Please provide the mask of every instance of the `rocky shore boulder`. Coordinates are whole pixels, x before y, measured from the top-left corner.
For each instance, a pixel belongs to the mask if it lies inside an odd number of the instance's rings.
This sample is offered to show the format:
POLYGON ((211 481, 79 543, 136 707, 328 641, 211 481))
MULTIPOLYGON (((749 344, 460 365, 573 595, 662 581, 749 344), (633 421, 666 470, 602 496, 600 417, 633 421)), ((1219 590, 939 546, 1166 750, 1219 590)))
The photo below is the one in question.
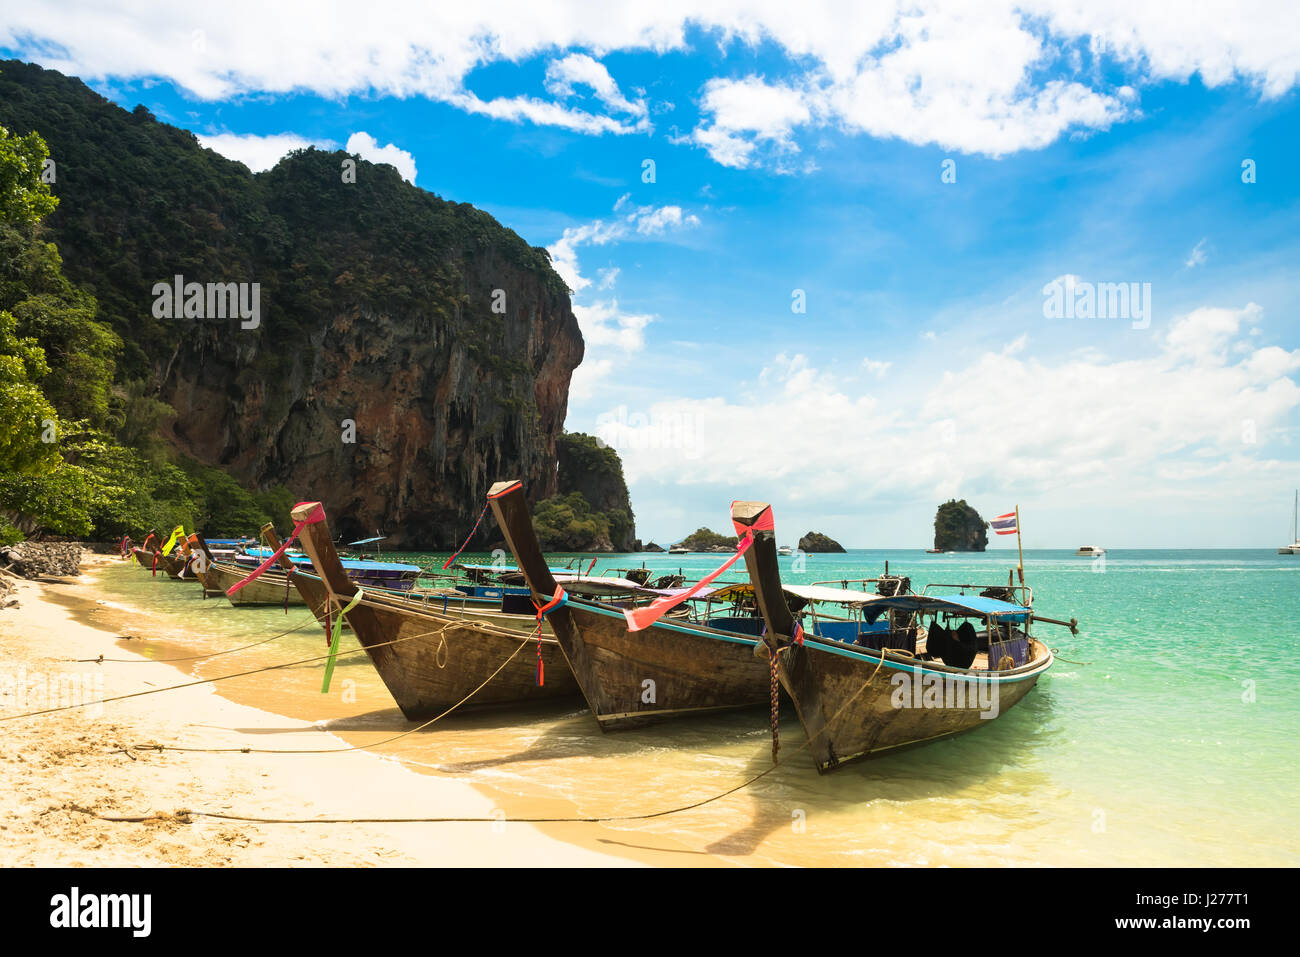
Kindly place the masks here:
POLYGON ((22 542, 15 545, 0 548, 0 568, 26 578, 35 578, 45 576, 78 576, 83 547, 77 543, 22 542))
POLYGON ((845 553, 845 548, 825 534, 811 531, 799 539, 798 547, 800 551, 807 553, 845 553))

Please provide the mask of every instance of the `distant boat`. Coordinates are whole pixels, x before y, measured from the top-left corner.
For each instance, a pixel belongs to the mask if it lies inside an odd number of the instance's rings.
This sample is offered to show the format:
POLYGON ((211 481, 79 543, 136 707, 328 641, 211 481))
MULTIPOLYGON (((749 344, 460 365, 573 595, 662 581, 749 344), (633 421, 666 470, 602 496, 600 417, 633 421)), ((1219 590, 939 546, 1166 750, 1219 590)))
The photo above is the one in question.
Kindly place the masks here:
POLYGON ((674 545, 668 549, 668 554, 676 555, 689 554, 689 550, 686 548, 679 545, 674 545))
POLYGON ((778 549, 778 554, 781 556, 790 556, 793 554, 793 550, 791 546, 780 546, 778 549))
POLYGON ((1086 545, 1079 548, 1076 552, 1076 556, 1091 557, 1099 557, 1106 553, 1105 549, 1091 545, 1086 545))
POLYGON ((924 550, 928 554, 943 554, 943 550, 936 548, 932 548, 924 550))
POLYGON ((1300 519, 1300 490, 1297 490, 1296 497, 1296 502, 1293 508, 1293 524, 1292 533, 1293 543, 1288 546, 1283 546, 1278 548, 1278 554, 1285 554, 1300 555, 1300 529, 1297 528, 1297 524, 1300 519))

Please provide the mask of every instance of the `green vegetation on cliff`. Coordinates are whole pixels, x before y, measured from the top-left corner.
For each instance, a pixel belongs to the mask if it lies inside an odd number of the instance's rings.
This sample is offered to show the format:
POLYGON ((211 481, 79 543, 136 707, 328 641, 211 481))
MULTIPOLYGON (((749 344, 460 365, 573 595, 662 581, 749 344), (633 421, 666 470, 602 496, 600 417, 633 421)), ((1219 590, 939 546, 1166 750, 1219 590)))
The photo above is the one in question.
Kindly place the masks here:
MULTIPOLYGON (((569 376, 584 350, 565 286, 545 253, 473 206, 445 200, 403 181, 397 171, 337 152, 303 149, 260 174, 202 147, 192 133, 157 121, 144 107, 125 111, 71 77, 18 61, 0 61, 0 123, 10 131, 0 162, 0 536, 43 532, 105 538, 155 525, 196 524, 208 531, 241 532, 269 518, 284 525, 285 484, 341 506, 330 515, 341 533, 383 522, 410 543, 433 545, 476 514, 486 475, 517 474, 535 488, 556 489, 556 436, 561 432, 569 376), (154 315, 154 285, 180 274, 188 282, 259 283, 261 312, 258 328, 241 331, 237 320, 208 317, 169 319, 154 315), (357 422, 357 442, 340 443, 340 420, 357 422), (508 316, 492 309, 497 291, 508 293, 508 316), (32 425, 57 420, 54 442, 32 425)), ((591 501, 620 545, 634 534, 631 509, 611 501, 591 501)))
POLYGON ((969 506, 964 500, 950 500, 938 507, 934 523, 934 548, 944 551, 984 551, 987 544, 987 524, 973 507, 969 506))
POLYGON ((636 548, 634 519, 620 460, 616 452, 592 436, 581 433, 564 433, 557 439, 558 494, 538 504, 532 513, 543 550, 555 551, 632 551, 636 548))
POLYGON ((122 341, 97 318, 97 300, 65 279, 58 250, 44 238, 39 219, 58 205, 42 175, 48 153, 42 139, 33 133, 19 138, 0 126, 0 544, 35 533, 114 538, 153 527, 196 526, 241 532, 268 520, 271 510, 282 524, 292 503, 282 489, 255 497, 222 472, 183 458, 175 465, 164 456, 166 446, 157 439, 157 425, 170 410, 165 404, 143 397, 134 385, 113 386, 113 376, 122 341))
POLYGON ((706 551, 721 547, 730 548, 736 547, 737 540, 736 536, 730 536, 717 533, 705 527, 701 527, 678 543, 690 551, 706 551))
POLYGON ((533 510, 533 522, 542 550, 554 552, 611 551, 609 522, 603 515, 594 511, 581 493, 574 491, 565 496, 556 496, 539 503, 533 510))

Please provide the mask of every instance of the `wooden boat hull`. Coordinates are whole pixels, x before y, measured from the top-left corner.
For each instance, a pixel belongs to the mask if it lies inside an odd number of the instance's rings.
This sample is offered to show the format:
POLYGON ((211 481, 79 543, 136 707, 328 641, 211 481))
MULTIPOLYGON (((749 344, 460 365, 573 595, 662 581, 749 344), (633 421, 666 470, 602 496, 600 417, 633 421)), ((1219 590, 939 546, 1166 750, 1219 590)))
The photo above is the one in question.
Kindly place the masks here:
POLYGON ((221 593, 226 595, 232 605, 236 607, 265 606, 284 606, 287 592, 288 604, 301 606, 306 603, 297 589, 286 585, 284 574, 269 570, 261 577, 250 582, 234 594, 228 594, 227 590, 247 577, 249 572, 239 567, 219 562, 209 564, 203 576, 205 593, 221 593))
MULTIPOLYGON (((540 641, 545 683, 537 685, 537 643, 532 638, 536 620, 528 616, 507 616, 513 628, 481 618, 471 609, 462 615, 439 613, 414 598, 396 597, 367 591, 358 604, 346 614, 346 620, 405 717, 413 721, 428 720, 463 702, 466 709, 480 709, 575 696, 579 688, 553 635, 543 634, 540 641)), ((294 576, 294 582, 306 603, 323 620, 330 589, 344 605, 355 595, 356 585, 344 574, 323 521, 303 528, 302 543, 318 575, 294 576)), ((297 522, 320 506, 309 502, 293 512, 297 522)))
MULTIPOLYGON (((770 677, 768 661, 754 657, 758 640, 665 618, 643 630, 630 633, 621 610, 600 603, 571 598, 547 617, 585 698, 603 730, 627 729, 666 719, 755 706, 770 701, 770 677)), ((540 548, 519 483, 498 483, 490 493, 493 510, 518 563, 538 601, 550 600, 556 585, 540 548)))
POLYGON ((1054 661, 1048 647, 1030 637, 1027 663, 1004 671, 954 667, 896 652, 880 651, 805 634, 801 641, 795 641, 796 623, 784 596, 775 549, 773 523, 767 503, 733 501, 732 518, 737 530, 748 526, 755 539, 745 555, 746 566, 767 626, 763 641, 777 657, 779 681, 793 699, 819 772, 824 773, 852 760, 972 730, 994 719, 1023 699, 1054 661))
MULTIPOLYGON (((147 551, 136 546, 131 551, 139 564, 144 568, 166 574, 170 579, 182 579, 182 574, 188 563, 188 559, 175 552, 165 556, 159 552, 147 551)), ((186 578, 194 578, 187 573, 186 578)))
POLYGON ((854 760, 972 730, 988 724, 1021 701, 1053 663, 1050 651, 1035 639, 1031 639, 1031 660, 1025 667, 1005 672, 971 672, 885 654, 861 648, 832 648, 829 643, 806 639, 803 645, 782 647, 779 658, 781 682, 794 700, 801 721, 809 737, 809 747, 820 772, 826 772, 854 760))
POLYGON ((636 633, 629 632, 622 613, 573 600, 550 618, 556 637, 602 730, 617 730, 643 726, 660 720, 765 705, 770 699, 769 667, 766 660, 754 656, 758 640, 687 625, 661 622, 636 633))

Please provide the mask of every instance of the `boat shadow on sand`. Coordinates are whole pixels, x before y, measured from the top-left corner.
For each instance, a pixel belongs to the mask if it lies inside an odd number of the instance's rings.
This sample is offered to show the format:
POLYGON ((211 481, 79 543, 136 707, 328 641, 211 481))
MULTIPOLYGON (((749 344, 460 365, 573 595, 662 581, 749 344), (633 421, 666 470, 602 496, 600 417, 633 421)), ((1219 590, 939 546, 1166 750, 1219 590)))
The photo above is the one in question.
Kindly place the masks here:
MULTIPOLYGON (((826 775, 819 775, 793 708, 787 702, 781 711, 781 765, 726 799, 737 811, 727 816, 737 825, 704 847, 709 854, 740 857, 751 855, 773 835, 791 827, 792 808, 810 815, 852 811, 875 801, 906 803, 953 797, 956 792, 984 787, 1009 769, 1015 768, 1014 791, 1027 793, 1050 785, 1043 773, 1025 769, 1027 751, 1045 746, 1063 730, 1053 719, 1052 690, 1040 687, 1010 716, 968 733, 850 763, 826 775)), ((373 753, 407 760, 442 774, 465 775, 531 764, 594 760, 644 770, 644 794, 654 795, 653 777, 663 765, 646 759, 665 750, 699 757, 710 780, 716 780, 719 759, 729 762, 728 780, 677 801, 647 797, 642 807, 609 808, 613 815, 648 813, 705 800, 771 769, 770 736, 766 709, 754 709, 602 735, 581 699, 447 716, 433 725, 415 731, 393 748, 376 748, 373 753), (485 755, 485 738, 505 731, 521 739, 514 751, 485 755), (457 752, 479 756, 456 759, 457 752)), ((406 722, 394 707, 331 720, 322 727, 361 747, 420 727, 418 722, 406 722)), ((234 729, 253 736, 319 731, 320 724, 288 728, 234 729)), ((998 795, 1005 797, 1012 781, 997 784, 998 795)), ((575 767, 575 780, 589 772, 575 767)), ((521 768, 515 772, 526 778, 529 772, 521 768)))

